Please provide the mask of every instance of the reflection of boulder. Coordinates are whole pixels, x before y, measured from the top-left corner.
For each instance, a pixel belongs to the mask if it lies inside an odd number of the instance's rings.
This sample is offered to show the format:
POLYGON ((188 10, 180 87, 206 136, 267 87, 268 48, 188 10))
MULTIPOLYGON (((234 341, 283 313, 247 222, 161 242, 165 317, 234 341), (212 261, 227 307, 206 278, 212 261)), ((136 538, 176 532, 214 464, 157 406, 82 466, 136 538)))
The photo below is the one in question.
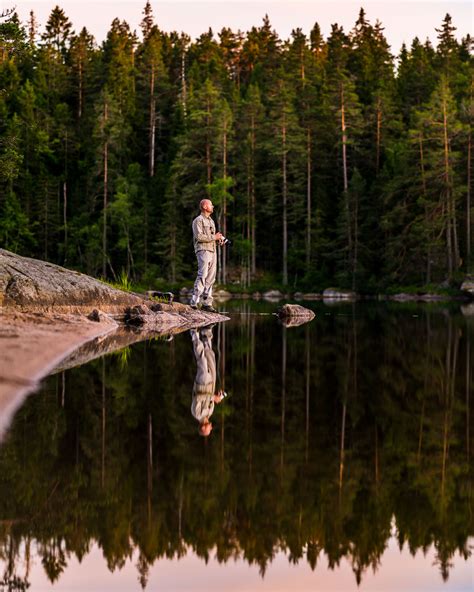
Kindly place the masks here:
POLYGON ((227 300, 231 298, 232 298, 232 294, 226 290, 222 289, 215 291, 213 294, 214 299, 219 300, 227 300))
POLYGON ((269 290, 263 294, 263 298, 266 300, 273 301, 277 301, 282 299, 283 298, 283 294, 278 290, 269 290))
POLYGON ((431 302, 447 300, 451 299, 448 295, 444 295, 429 293, 421 294, 413 293, 399 293, 389 296, 389 299, 397 302, 409 302, 414 301, 431 302))
POLYGON ((322 300, 322 295, 318 293, 304 293, 303 296, 303 300, 312 301, 322 300))
POLYGON ((417 299, 417 294, 399 293, 390 296, 389 299, 394 301, 401 302, 416 301, 417 299))
POLYGON ((278 316, 283 325, 289 328, 301 325, 310 321, 315 317, 315 313, 311 310, 299 305, 291 304, 286 304, 277 311, 278 316))
POLYGON ((471 303, 463 305, 460 307, 463 315, 469 317, 474 317, 474 302, 471 302, 471 303))
POLYGON ((355 292, 348 290, 341 290, 334 288, 328 288, 324 290, 322 295, 324 300, 354 300, 358 297, 355 292))
POLYGON ((462 291, 474 296, 474 277, 472 276, 468 276, 470 277, 466 277, 462 284, 460 288, 461 290, 462 291))

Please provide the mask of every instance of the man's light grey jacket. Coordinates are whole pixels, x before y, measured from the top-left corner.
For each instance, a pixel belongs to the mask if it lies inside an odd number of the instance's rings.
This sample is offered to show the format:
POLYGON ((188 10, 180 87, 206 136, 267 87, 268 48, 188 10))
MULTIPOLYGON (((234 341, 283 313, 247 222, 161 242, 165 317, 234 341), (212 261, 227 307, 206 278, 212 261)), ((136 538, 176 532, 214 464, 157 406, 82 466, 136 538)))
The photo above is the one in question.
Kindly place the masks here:
POLYGON ((201 214, 194 219, 192 224, 194 245, 195 254, 201 251, 206 251, 215 252, 216 250, 215 236, 216 230, 214 222, 211 217, 206 217, 201 214))

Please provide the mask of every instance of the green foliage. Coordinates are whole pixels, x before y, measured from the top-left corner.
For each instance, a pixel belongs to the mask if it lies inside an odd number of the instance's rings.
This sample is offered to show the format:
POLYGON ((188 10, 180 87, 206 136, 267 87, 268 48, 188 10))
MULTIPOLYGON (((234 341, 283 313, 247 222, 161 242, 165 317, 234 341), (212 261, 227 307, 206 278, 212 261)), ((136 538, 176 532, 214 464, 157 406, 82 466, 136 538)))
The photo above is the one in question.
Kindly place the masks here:
POLYGON ((124 291, 131 292, 133 288, 132 283, 129 278, 126 271, 122 269, 119 274, 115 281, 108 281, 103 278, 100 278, 102 282, 106 283, 112 287, 119 289, 124 291))
POLYGON ((457 274, 466 272, 472 261, 472 190, 469 171, 472 151, 472 41, 469 36, 458 42, 451 17, 447 14, 438 31, 438 46, 416 39, 400 51, 397 69, 380 22, 370 23, 363 9, 350 32, 335 24, 325 39, 317 22, 308 37, 299 28, 283 43, 267 18, 245 34, 225 28, 216 35, 209 30, 193 41, 184 33, 164 33, 155 23, 150 3, 146 4, 141 25, 143 38, 139 40, 126 22, 114 19, 100 48, 85 27, 77 35, 62 7, 54 7, 42 33, 31 16, 28 34, 13 11, 0 18, 0 88, 0 197, 2 237, 22 253, 78 268, 88 273, 114 277, 121 268, 135 282, 151 285, 157 277, 178 285, 195 272, 190 226, 202 197, 211 197, 216 203, 216 222, 234 243, 226 258, 227 276, 239 269, 246 287, 264 272, 273 274, 277 282, 310 289, 338 282, 364 292, 399 283, 455 282, 457 274))

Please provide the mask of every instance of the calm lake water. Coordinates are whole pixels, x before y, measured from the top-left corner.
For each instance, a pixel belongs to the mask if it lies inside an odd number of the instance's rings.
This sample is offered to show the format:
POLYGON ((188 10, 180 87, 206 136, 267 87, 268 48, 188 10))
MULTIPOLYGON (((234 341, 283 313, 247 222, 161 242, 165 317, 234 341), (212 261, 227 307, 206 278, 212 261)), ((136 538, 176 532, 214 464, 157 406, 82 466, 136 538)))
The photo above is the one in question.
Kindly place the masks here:
POLYGON ((229 322, 206 329, 143 342, 49 377, 18 411, 0 450, 0 590, 67 590, 249 591, 350 590, 471 590, 473 586, 474 513, 473 440, 474 317, 463 314, 459 305, 375 304, 312 305, 317 317, 307 325, 285 329, 271 313, 278 305, 234 301, 220 306, 233 317, 229 322), (211 412, 212 431, 207 438, 199 434, 199 421, 211 412), (213 407, 208 391, 226 390, 227 396, 213 407))

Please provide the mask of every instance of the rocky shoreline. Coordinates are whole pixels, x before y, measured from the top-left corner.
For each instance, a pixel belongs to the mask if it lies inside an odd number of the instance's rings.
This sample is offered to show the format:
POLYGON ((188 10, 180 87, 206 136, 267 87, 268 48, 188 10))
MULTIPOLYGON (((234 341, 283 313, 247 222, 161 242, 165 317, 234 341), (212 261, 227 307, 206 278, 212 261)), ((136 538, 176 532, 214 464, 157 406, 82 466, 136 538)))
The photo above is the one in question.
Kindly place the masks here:
POLYGON ((90 277, 49 263, 21 257, 0 248, 0 439, 16 410, 22 403, 26 395, 37 388, 40 380, 67 358, 74 366, 85 361, 77 352, 84 348, 88 351, 89 359, 153 336, 173 335, 191 328, 228 320, 224 315, 195 310, 183 303, 169 303, 116 289, 90 277))
MULTIPOLYGON (((217 300, 242 299, 265 300, 271 302, 278 302, 282 300, 307 301, 321 301, 325 302, 340 301, 347 301, 349 302, 363 300, 392 301, 401 302, 416 301, 420 302, 455 301, 468 302, 474 299, 474 279, 467 278, 463 283, 459 295, 454 295, 438 293, 431 293, 422 291, 414 293, 402 292, 394 294, 382 294, 372 295, 362 294, 349 290, 343 290, 336 288, 328 288, 321 292, 282 292, 276 289, 270 290, 264 292, 244 293, 238 293, 232 292, 222 289, 216 291, 214 295, 217 300)), ((178 294, 181 299, 187 299, 189 296, 189 290, 183 287, 178 294)))

